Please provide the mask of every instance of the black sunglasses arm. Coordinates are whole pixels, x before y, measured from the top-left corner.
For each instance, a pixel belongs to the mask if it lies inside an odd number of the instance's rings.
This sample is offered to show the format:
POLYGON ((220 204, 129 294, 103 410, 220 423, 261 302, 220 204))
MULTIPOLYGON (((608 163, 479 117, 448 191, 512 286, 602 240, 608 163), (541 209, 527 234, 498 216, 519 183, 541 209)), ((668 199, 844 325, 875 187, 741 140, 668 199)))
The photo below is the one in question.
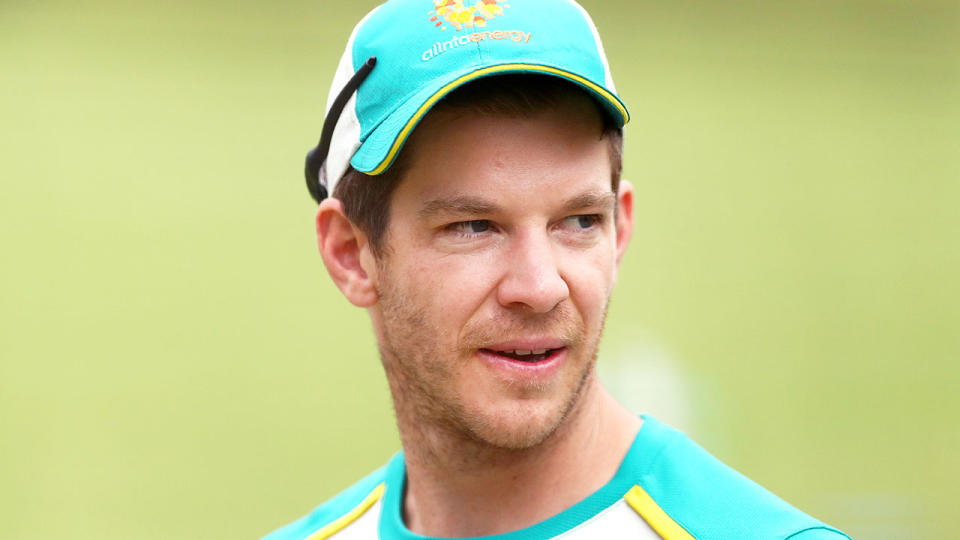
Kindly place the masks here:
POLYGON ((307 186, 313 199, 318 203, 328 196, 326 182, 320 183, 320 171, 328 155, 331 142, 336 125, 347 102, 376 65, 377 57, 370 57, 356 72, 337 96, 330 108, 324 123, 318 145, 307 153, 305 164, 305 174, 307 186))

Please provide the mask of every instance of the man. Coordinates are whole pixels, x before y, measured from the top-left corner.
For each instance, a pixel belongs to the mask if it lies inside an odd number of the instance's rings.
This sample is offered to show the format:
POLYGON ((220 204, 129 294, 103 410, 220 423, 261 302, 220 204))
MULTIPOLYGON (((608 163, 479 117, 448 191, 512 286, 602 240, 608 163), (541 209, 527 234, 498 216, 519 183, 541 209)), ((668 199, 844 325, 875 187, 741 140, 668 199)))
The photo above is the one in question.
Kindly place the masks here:
POLYGON ((632 186, 620 180, 622 128, 630 117, 615 91, 598 36, 586 12, 571 0, 454 1, 392 0, 373 11, 355 28, 335 77, 320 145, 307 158, 307 182, 319 205, 316 221, 319 249, 328 272, 348 301, 369 311, 394 403, 403 449, 389 463, 296 522, 271 534, 268 539, 453 538, 492 536, 503 538, 834 539, 846 536, 804 514, 722 464, 678 432, 647 416, 638 416, 620 406, 601 385, 593 369, 607 306, 632 226, 632 186))

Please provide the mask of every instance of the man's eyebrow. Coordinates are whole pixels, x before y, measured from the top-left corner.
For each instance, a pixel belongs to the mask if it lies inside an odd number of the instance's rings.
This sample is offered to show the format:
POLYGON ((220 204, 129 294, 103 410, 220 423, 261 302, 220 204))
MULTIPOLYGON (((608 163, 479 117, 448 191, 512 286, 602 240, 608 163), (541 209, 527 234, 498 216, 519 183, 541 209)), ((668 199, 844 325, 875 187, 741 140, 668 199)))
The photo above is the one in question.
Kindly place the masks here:
POLYGON ((601 208, 605 210, 614 208, 616 204, 616 195, 611 191, 589 191, 580 194, 568 200, 564 205, 565 211, 575 211, 587 208, 601 208))
MULTIPOLYGON (((426 219, 439 214, 448 214, 468 216, 474 216, 489 215, 499 212, 503 209, 496 204, 483 198, 472 196, 459 196, 455 197, 433 199, 424 203, 417 214, 419 219, 426 219)), ((588 191, 575 196, 564 203, 564 211, 570 212, 590 208, 612 209, 616 203, 616 195, 609 191, 588 191)))
POLYGON ((478 197, 470 196, 457 196, 459 197, 443 198, 430 200, 425 203, 418 212, 418 218, 423 219, 431 217, 437 214, 445 214, 466 215, 470 216, 477 215, 488 215, 500 211, 501 207, 487 200, 478 197))

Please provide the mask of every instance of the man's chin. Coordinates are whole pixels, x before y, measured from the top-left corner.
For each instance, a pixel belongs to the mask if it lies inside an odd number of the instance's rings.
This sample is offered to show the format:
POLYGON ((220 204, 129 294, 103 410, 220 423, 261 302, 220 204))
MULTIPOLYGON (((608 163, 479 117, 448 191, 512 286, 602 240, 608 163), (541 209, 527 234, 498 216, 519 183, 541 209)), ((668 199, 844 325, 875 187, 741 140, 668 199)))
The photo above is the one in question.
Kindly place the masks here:
POLYGON ((590 370, 586 370, 573 384, 559 384, 554 387, 541 387, 533 393, 536 397, 518 395, 518 388, 513 388, 504 393, 501 389, 489 389, 496 397, 491 396, 479 402, 469 403, 461 402, 459 425, 469 437, 476 442, 488 447, 506 450, 527 450, 547 443, 567 421, 582 399, 586 384, 590 379, 590 370))
POLYGON ((463 420, 463 426, 473 440, 487 447, 512 451, 526 450, 544 444, 555 434, 565 418, 569 405, 565 403, 547 405, 539 403, 537 407, 518 406, 506 411, 489 412, 471 415, 463 420))

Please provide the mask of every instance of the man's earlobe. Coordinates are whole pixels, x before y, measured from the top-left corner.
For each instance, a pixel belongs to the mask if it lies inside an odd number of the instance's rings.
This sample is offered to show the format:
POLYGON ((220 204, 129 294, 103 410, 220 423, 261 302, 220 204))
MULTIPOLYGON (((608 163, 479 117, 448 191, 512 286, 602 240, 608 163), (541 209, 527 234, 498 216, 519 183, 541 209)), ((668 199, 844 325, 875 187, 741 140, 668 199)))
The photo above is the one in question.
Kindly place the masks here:
POLYGON ((370 307, 377 303, 378 297, 375 284, 375 267, 369 245, 365 235, 349 221, 343 210, 342 201, 329 197, 321 202, 316 215, 316 230, 319 251, 329 274, 348 301, 359 307, 370 307))
POLYGON ((617 205, 618 203, 617 222, 616 226, 617 232, 616 239, 617 263, 619 264, 625 252, 631 238, 633 229, 633 186, 628 180, 621 180, 619 185, 617 205))

